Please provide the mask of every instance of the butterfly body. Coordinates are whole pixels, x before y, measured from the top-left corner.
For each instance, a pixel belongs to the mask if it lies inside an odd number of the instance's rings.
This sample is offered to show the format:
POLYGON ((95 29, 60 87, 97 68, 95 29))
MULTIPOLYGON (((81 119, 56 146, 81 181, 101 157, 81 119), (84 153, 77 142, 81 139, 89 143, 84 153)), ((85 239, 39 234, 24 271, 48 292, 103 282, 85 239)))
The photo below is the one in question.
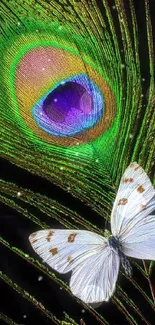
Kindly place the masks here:
POLYGON ((131 265, 129 261, 125 255, 122 251, 121 246, 121 242, 120 244, 119 237, 117 236, 110 236, 109 240, 108 241, 110 247, 112 247, 112 249, 116 251, 116 252, 119 256, 121 264, 125 271, 127 275, 131 276, 132 274, 132 269, 131 265))
POLYGON ((149 214, 155 209, 155 191, 148 177, 142 168, 136 163, 131 163, 125 172, 121 180, 111 214, 111 235, 106 238, 93 232, 85 230, 71 230, 55 229, 38 231, 30 235, 29 239, 34 250, 42 257, 45 262, 58 272, 63 273, 72 272, 70 283, 70 287, 73 294, 85 302, 91 304, 109 300, 115 290, 120 264, 122 265, 126 273, 131 277, 132 269, 127 257, 132 257, 140 259, 144 259, 155 260, 155 216, 149 214))
POLYGON ((125 255, 121 252, 119 256, 120 256, 120 260, 121 264, 124 269, 126 274, 131 277, 132 275, 132 267, 129 261, 125 255))
POLYGON ((116 250, 118 253, 120 251, 120 247, 119 238, 118 236, 111 236, 108 241, 110 246, 116 250))

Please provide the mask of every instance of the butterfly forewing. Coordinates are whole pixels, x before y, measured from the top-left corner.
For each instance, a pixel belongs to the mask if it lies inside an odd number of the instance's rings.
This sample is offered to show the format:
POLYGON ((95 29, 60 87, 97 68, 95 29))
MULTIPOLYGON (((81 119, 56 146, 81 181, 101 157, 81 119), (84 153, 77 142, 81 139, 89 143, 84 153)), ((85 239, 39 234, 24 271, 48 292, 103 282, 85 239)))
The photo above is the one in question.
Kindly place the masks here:
POLYGON ((32 246, 37 253, 41 256, 44 261, 57 271, 61 273, 66 273, 72 270, 76 266, 89 256, 94 255, 98 249, 104 249, 107 245, 107 240, 103 237, 95 233, 89 231, 71 230, 63 230, 52 229, 48 230, 42 230, 32 234, 29 238, 32 246))
POLYGON ((121 180, 120 184, 114 205, 111 218, 111 223, 112 233, 119 236, 119 241, 121 245, 121 249, 125 255, 141 259, 155 260, 155 216, 149 214, 155 209, 155 191, 148 177, 142 168, 136 163, 131 163, 129 167, 126 170, 121 180))
POLYGON ((140 220, 143 215, 143 210, 145 215, 152 212, 153 210, 154 203, 149 204, 155 195, 155 191, 151 183, 149 178, 141 167, 135 162, 129 165, 121 179, 118 191, 114 204, 111 216, 111 226, 112 232, 114 236, 118 235, 118 236, 122 234, 127 231, 132 223, 136 223, 140 220))

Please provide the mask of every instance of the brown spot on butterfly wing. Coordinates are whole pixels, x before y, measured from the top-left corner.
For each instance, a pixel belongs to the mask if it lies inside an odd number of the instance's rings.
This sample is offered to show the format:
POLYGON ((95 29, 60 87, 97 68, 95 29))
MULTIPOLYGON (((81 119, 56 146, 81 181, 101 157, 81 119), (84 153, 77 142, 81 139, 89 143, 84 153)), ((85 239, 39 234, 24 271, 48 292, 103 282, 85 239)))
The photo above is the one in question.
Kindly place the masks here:
POLYGON ((34 238, 35 239, 31 239, 31 243, 33 244, 38 241, 38 240, 34 238))
POLYGON ((146 210, 146 208, 147 206, 143 204, 140 205, 140 210, 143 211, 141 210, 146 210))
POLYGON ((145 191, 144 187, 141 185, 139 185, 137 189, 137 192, 142 193, 145 191))
POLYGON ((55 232, 51 230, 49 230, 49 231, 46 238, 47 241, 50 242, 51 238, 55 232))
POLYGON ((128 199, 126 198, 122 198, 118 201, 118 205, 126 205, 128 203, 128 199))
POLYGON ((130 163, 129 167, 134 168, 135 171, 141 168, 142 167, 135 162, 131 162, 133 163, 130 163), (135 168, 135 166, 136 166, 136 167, 135 168))
POLYGON ((75 233, 73 233, 69 235, 68 238, 68 242, 72 243, 72 241, 73 243, 77 234, 75 233))
POLYGON ((132 163, 131 162, 129 166, 131 167, 134 167, 135 165, 135 163, 133 162, 132 163))
POLYGON ((37 233, 35 232, 31 234, 30 237, 31 238, 32 238, 36 237, 37 233))
POLYGON ((141 166, 139 164, 136 168, 135 166, 135 170, 134 168, 135 171, 141 168, 141 166))
POLYGON ((73 259, 72 256, 68 256, 67 258, 67 262, 70 263, 74 260, 73 259))
POLYGON ((132 178, 123 178, 122 181, 122 183, 131 183, 135 180, 132 178))
POLYGON ((29 240, 31 244, 32 242, 32 244, 36 242, 37 240, 35 237, 37 236, 37 232, 33 233, 29 236, 29 240))
POLYGON ((53 256, 57 254, 58 253, 58 249, 59 248, 55 247, 50 249, 50 254, 51 252, 53 256))

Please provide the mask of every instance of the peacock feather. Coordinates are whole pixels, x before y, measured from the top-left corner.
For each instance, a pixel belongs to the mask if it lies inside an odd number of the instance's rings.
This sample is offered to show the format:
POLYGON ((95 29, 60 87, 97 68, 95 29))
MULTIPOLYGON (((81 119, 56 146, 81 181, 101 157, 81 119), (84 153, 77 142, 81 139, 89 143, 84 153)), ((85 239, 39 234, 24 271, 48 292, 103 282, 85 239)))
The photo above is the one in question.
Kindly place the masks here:
POLYGON ((103 304, 98 310, 84 304, 70 294, 67 279, 53 272, 37 259, 29 246, 28 237, 32 231, 51 227, 84 228, 100 233, 104 233, 104 225, 108 223, 112 205, 122 173, 131 161, 138 161, 144 168, 155 186, 155 107, 153 31, 155 27, 151 14, 154 8, 153 1, 112 0, 1 0, 0 7, 1 22, 0 61, 1 80, 0 85, 0 151, 2 166, 7 166, 11 171, 8 177, 3 171, 0 181, 0 200, 2 204, 2 227, 0 240, 2 253, 11 261, 11 269, 5 261, 0 274, 2 289, 6 290, 8 299, 13 300, 14 308, 9 307, 4 303, 0 316, 2 323, 13 324, 22 323, 22 314, 27 310, 28 318, 24 319, 25 324, 33 324, 33 316, 37 324, 115 324, 151 324, 155 311, 153 287, 151 278, 153 263, 134 263, 134 275, 130 280, 122 271, 116 293, 108 305, 103 304), (45 278, 39 290, 35 280, 37 275, 45 278), (31 276, 31 280, 22 276, 20 271, 24 268, 31 276), (13 219, 7 218, 10 213, 15 216, 16 226, 12 225, 13 219), (116 312, 118 316, 118 323, 114 316, 116 312), (82 308, 87 312, 80 315, 82 308), (22 311, 18 311, 18 304, 22 311))

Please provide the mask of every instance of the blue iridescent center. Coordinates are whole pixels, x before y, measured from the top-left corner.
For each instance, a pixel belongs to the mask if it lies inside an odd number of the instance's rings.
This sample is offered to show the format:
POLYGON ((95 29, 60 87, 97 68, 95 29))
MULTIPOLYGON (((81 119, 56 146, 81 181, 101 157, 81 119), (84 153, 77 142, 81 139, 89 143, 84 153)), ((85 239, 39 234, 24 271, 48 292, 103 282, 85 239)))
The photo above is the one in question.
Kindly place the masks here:
POLYGON ((60 136, 71 136, 75 134, 90 128, 97 124, 103 114, 104 105, 104 101, 103 96, 97 85, 84 74, 80 74, 64 81, 59 84, 41 99, 32 109, 32 114, 35 120, 39 127, 48 133, 53 135, 60 136))

